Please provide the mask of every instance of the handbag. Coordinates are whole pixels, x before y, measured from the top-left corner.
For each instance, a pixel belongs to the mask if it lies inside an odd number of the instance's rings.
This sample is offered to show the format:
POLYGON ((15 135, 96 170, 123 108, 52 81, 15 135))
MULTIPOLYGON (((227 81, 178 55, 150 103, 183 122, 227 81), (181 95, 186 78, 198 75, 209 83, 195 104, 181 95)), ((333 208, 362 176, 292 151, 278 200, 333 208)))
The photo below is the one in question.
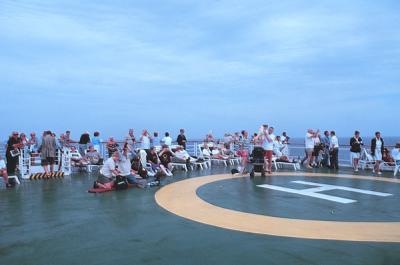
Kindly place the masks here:
POLYGON ((123 176, 118 175, 117 177, 116 175, 115 185, 115 189, 118 190, 123 190, 128 188, 128 185, 127 178, 123 176))

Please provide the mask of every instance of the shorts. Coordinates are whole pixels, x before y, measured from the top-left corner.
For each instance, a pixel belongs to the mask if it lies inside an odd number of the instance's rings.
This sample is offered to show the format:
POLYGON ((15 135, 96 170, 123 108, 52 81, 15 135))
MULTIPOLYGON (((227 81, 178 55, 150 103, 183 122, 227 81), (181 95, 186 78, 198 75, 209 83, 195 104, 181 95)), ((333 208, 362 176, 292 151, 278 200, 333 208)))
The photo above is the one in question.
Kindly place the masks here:
POLYGON ((314 148, 306 148, 305 150, 307 154, 307 155, 311 155, 314 151, 314 148))
POLYGON ((265 151, 264 155, 265 159, 270 160, 272 160, 272 156, 273 152, 272 150, 265 150, 265 151))
POLYGON ((42 166, 53 165, 55 160, 54 157, 47 157, 46 159, 42 159, 41 162, 41 164, 42 166))
POLYGON ((105 184, 108 183, 113 182, 113 179, 111 179, 103 175, 99 175, 97 181, 101 183, 101 184, 105 184))
POLYGON ((355 159, 359 159, 360 157, 360 153, 358 152, 350 152, 350 154, 351 160, 355 159))

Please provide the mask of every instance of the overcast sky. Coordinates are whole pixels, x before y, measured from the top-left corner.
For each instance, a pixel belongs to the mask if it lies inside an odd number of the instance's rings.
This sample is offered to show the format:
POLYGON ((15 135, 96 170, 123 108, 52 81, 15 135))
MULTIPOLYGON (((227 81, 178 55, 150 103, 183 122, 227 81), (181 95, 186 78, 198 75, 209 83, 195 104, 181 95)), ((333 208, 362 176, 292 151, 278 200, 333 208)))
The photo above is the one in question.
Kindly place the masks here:
POLYGON ((400 136, 399 116, 400 94, 400 1, 333 0, 329 1, 281 1, 205 1, 135 1, 111 0, 107 1, 37 0, 24 1, 0 0, 0 95, 0 137, 4 138, 14 129, 25 132, 50 129, 58 133, 70 128, 75 139, 84 131, 99 130, 104 138, 111 135, 121 138, 129 128, 135 128, 136 134, 144 128, 163 132, 168 130, 175 136, 179 128, 186 128, 189 138, 203 137, 210 129, 219 137, 226 131, 248 130, 254 132, 263 123, 274 125, 279 133, 285 129, 291 136, 304 136, 306 128, 335 129, 339 136, 349 136, 357 128, 366 136, 380 129, 384 135, 400 136))

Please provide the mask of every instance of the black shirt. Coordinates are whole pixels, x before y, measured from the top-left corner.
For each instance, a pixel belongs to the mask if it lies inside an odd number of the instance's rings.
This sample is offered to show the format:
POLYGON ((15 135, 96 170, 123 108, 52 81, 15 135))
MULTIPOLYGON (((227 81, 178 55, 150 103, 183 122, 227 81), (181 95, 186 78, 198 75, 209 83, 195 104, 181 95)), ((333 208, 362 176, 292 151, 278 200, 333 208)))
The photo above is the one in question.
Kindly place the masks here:
POLYGON ((357 153, 361 152, 361 145, 363 145, 361 137, 358 138, 358 142, 357 139, 354 137, 353 136, 350 140, 350 147, 351 145, 350 151, 353 152, 357 153))
POLYGON ((157 154, 153 154, 150 152, 147 156, 147 160, 150 161, 155 164, 158 164, 158 158, 157 154))
POLYGON ((183 147, 185 150, 186 148, 186 140, 187 142, 185 135, 179 134, 177 138, 178 145, 184 146, 183 147))
POLYGON ((21 142, 20 138, 15 139, 14 137, 10 137, 7 143, 7 148, 6 152, 8 153, 12 150, 14 150, 14 149, 13 145, 15 144, 19 144, 21 142))
POLYGON ((168 165, 171 161, 171 157, 173 156, 172 152, 168 151, 163 152, 160 156, 159 155, 161 163, 165 166, 169 166, 168 165))
POLYGON ((89 134, 87 134, 85 133, 81 135, 80 139, 79 144, 86 144, 90 143, 90 138, 89 134))

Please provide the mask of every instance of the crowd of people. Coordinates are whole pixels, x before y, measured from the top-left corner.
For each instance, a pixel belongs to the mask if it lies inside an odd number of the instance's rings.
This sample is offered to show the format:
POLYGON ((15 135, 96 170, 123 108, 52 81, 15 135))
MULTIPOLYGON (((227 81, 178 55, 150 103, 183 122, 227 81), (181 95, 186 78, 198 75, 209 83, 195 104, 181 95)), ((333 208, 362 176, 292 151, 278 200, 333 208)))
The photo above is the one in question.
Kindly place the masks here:
MULTIPOLYGON (((169 132, 165 132, 162 139, 157 131, 151 134, 144 128, 137 140, 133 129, 129 129, 128 134, 122 142, 118 142, 114 137, 109 137, 105 145, 109 157, 103 158, 103 142, 98 131, 94 132, 92 136, 87 132, 83 133, 78 141, 71 140, 71 131, 64 132, 58 137, 52 131, 45 131, 39 139, 33 131, 29 138, 23 133, 13 132, 9 138, 6 147, 6 161, 0 156, 0 172, 7 187, 11 186, 8 176, 15 175, 18 168, 18 160, 21 152, 29 152, 34 164, 34 157, 40 157, 40 163, 45 173, 50 174, 56 171, 55 166, 58 166, 58 171, 62 170, 62 161, 59 154, 63 153, 68 154, 73 166, 81 167, 89 164, 94 165, 102 165, 100 177, 95 183, 95 187, 110 188, 116 176, 124 176, 130 184, 138 184, 137 180, 142 178, 141 170, 149 170, 148 174, 159 176, 164 175, 171 175, 172 163, 186 163, 189 169, 193 162, 211 159, 227 160, 240 157, 242 173, 244 173, 253 147, 259 147, 263 149, 264 154, 265 172, 272 174, 272 158, 275 157, 277 161, 296 163, 300 162, 308 169, 316 167, 327 167, 337 170, 339 166, 338 158, 339 150, 339 142, 335 131, 324 131, 322 136, 319 130, 308 129, 305 138, 305 155, 303 159, 289 158, 289 146, 290 138, 285 131, 280 135, 275 135, 275 128, 267 125, 262 125, 257 132, 251 135, 245 130, 233 133, 226 133, 222 139, 217 140, 210 131, 203 141, 199 157, 192 157, 186 150, 187 140, 184 129, 180 130, 176 140, 177 144, 173 146, 174 141, 169 132), (143 162, 150 165, 148 169, 144 168, 143 162)), ((375 174, 381 174, 380 165, 382 161, 395 163, 400 160, 400 143, 390 151, 385 147, 380 132, 376 132, 371 142, 371 159, 375 161, 374 170, 375 174)), ((357 173, 364 144, 359 131, 355 131, 354 135, 350 140, 350 150, 352 165, 357 173)))

